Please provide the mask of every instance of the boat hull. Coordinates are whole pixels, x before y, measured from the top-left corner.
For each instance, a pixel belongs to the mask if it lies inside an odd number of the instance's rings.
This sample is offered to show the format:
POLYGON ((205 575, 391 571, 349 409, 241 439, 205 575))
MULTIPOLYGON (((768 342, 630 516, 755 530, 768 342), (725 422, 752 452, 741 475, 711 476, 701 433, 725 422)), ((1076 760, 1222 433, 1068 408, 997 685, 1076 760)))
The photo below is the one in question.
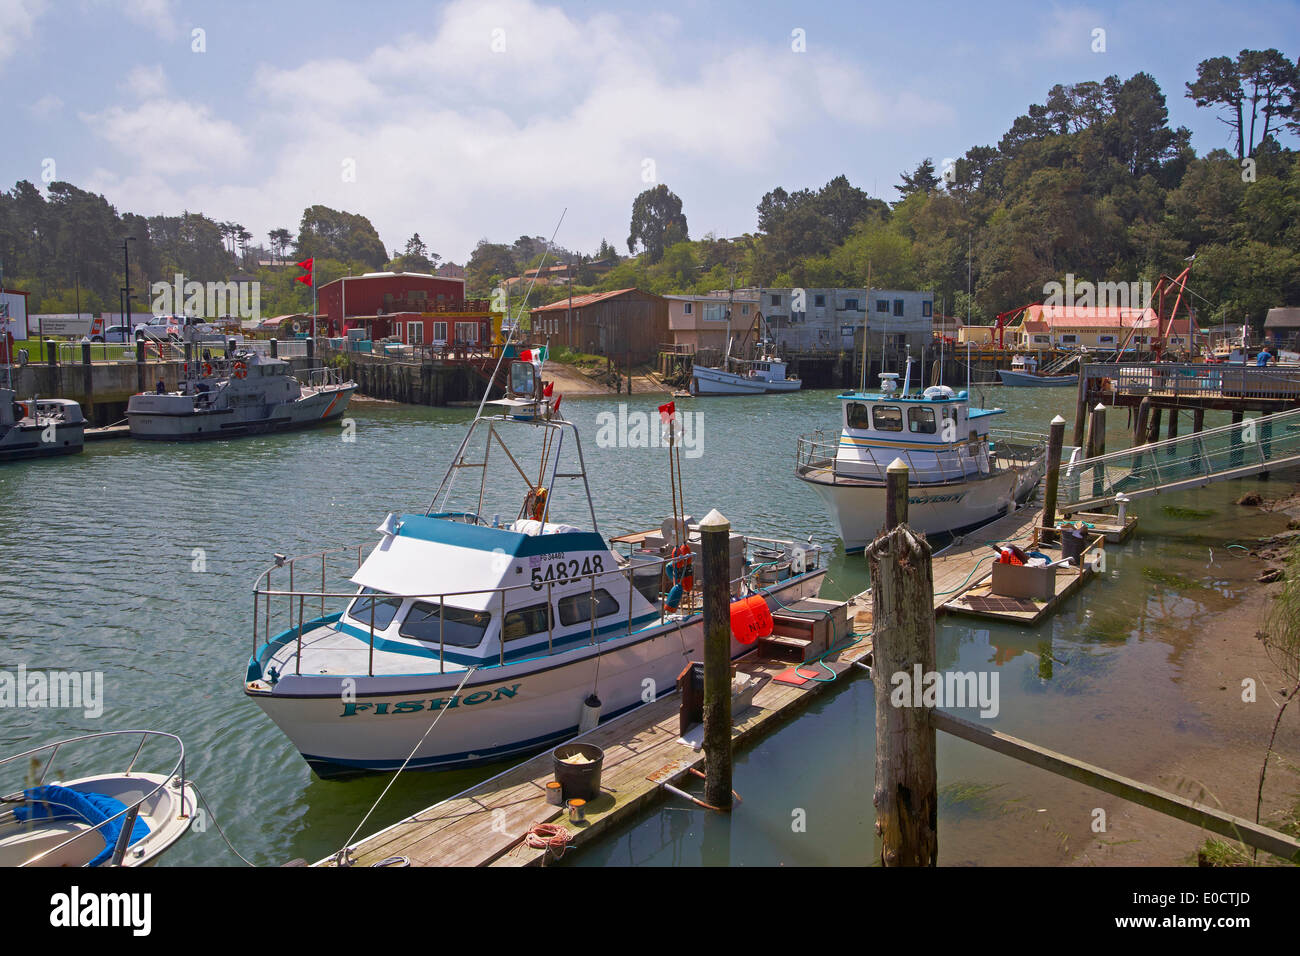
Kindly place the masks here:
POLYGON ((323 389, 307 397, 274 406, 261 406, 175 413, 156 413, 146 410, 133 411, 128 407, 127 416, 132 437, 147 440, 174 441, 199 441, 303 429, 339 420, 344 414, 356 386, 349 385, 334 389, 323 389))
POLYGON ((53 442, 43 441, 42 436, 48 426, 13 426, 0 437, 0 462, 60 456, 81 453, 84 449, 84 423, 79 422, 70 424, 57 423, 53 442))
POLYGON ((997 371, 1003 385, 1021 387, 1057 387, 1074 386, 1078 384, 1078 374, 1064 375, 1041 375, 1001 369, 997 371))
MULTIPOLYGON (((703 626, 699 614, 678 626, 674 624, 549 657, 478 670, 457 693, 464 670, 444 674, 338 677, 283 675, 270 690, 245 690, 288 737, 318 776, 329 777, 397 769, 409 758, 408 769, 455 769, 493 762, 555 744, 577 734, 584 701, 594 688, 602 702, 602 722, 674 691, 678 675, 690 661, 703 659, 703 626), (435 717, 440 722, 426 736, 435 717)), ((769 591, 784 603, 817 595, 825 573, 824 568, 774 585, 769 591)), ((752 649, 732 640, 733 658, 752 649)))
POLYGON ((693 366, 691 392, 697 396, 749 395, 791 392, 800 390, 801 379, 768 380, 713 368, 693 366))
MULTIPOLYGON (((1041 478, 1041 470, 1036 466, 1028 469, 1012 469, 958 483, 912 485, 909 489, 907 522, 910 527, 929 535, 965 533, 1007 513, 1030 496, 1041 478)), ((836 524, 847 553, 860 552, 883 529, 886 513, 886 485, 877 483, 820 481, 801 476, 822 499, 836 524)))

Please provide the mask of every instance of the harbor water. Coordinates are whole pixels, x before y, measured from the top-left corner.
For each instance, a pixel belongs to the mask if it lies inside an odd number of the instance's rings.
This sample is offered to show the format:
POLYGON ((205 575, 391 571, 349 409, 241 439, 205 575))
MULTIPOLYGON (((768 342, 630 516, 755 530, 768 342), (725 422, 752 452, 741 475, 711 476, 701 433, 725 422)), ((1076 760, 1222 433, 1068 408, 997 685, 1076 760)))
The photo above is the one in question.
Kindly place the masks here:
MULTIPOLYGON (((251 584, 277 552, 290 555, 377 539, 375 527, 389 511, 423 512, 474 411, 358 402, 347 412, 353 426, 200 444, 114 441, 90 444, 80 457, 7 465, 0 474, 0 671, 77 671, 103 674, 102 715, 78 709, 0 709, 0 752, 6 755, 80 733, 144 727, 179 734, 187 746, 187 769, 234 847, 260 865, 320 859, 343 845, 389 780, 388 774, 322 782, 241 689, 252 629, 251 584)), ((1141 532, 1126 545, 1110 548, 1106 573, 1036 630, 948 616, 937 627, 940 668, 997 673, 999 710, 991 726, 1132 774, 1144 758, 1204 733, 1180 686, 1180 662, 1202 616, 1230 606, 1254 580, 1239 544, 1275 526, 1233 503, 1244 491, 1269 485, 1252 479, 1137 505, 1141 532)), ((743 808, 726 819, 670 798, 571 858, 575 864, 870 864, 878 857, 873 830, 874 695, 870 679, 844 679, 799 716, 739 755, 734 780, 743 808)), ((678 412, 692 414, 699 455, 682 460, 686 510, 697 517, 717 507, 739 531, 811 539, 833 550, 824 596, 845 597, 866 587, 865 559, 845 556, 818 498, 793 476, 796 437, 819 428, 838 432, 835 392, 812 391, 777 397, 678 400, 678 412)), ((940 863, 1054 863, 1071 861, 1093 797, 1084 789, 940 735, 940 863)), ((660 394, 564 400, 563 410, 581 429, 600 530, 606 536, 655 527, 672 511, 667 456, 662 447, 601 447, 596 432, 620 403, 656 422, 660 394)), ((403 774, 364 828, 369 834, 505 768, 499 765, 466 771, 403 774)), ((1009 410, 996 425, 1044 432, 1052 415, 1071 416, 1074 389, 1014 389, 984 388, 985 402, 1009 410)), ((186 837, 160 860, 163 866, 239 864, 211 825, 186 837)), ((1125 414, 1111 411, 1108 447, 1127 447, 1125 414)), ((584 524, 585 514, 552 517, 584 524)))

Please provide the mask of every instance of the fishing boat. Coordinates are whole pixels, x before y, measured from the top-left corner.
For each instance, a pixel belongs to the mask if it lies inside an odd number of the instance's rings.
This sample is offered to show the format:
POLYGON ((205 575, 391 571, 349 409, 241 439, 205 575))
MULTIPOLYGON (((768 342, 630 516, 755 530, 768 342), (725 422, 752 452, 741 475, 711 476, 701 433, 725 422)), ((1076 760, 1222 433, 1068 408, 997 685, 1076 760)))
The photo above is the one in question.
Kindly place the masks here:
POLYGON ((83 451, 85 420, 78 402, 66 399, 35 399, 23 402, 16 401, 16 394, 12 389, 0 388, 0 462, 23 459, 77 454, 83 451))
POLYGON ((178 391, 147 392, 133 395, 128 402, 127 417, 132 437, 149 440, 205 440, 306 428, 342 418, 357 383, 342 380, 336 370, 328 368, 313 370, 306 385, 293 376, 286 361, 254 351, 239 350, 225 358, 211 357, 184 365, 178 391))
POLYGON ((1043 436, 1012 432, 990 433, 989 421, 1004 410, 972 408, 966 391, 956 392, 944 385, 932 386, 915 395, 910 392, 910 359, 907 376, 900 392, 896 373, 882 373, 880 392, 851 391, 838 396, 842 426, 837 440, 828 440, 821 432, 798 439, 796 476, 811 486, 829 508, 847 552, 861 551, 884 525, 886 509, 886 469, 897 458, 909 467, 908 525, 929 535, 964 533, 1008 512, 1027 500, 1043 477, 1046 446, 1043 436))
POLYGON ((183 742, 174 735, 153 731, 112 731, 66 739, 0 760, 0 773, 25 780, 19 789, 9 790, 7 780, 0 801, 0 867, 82 867, 115 866, 137 867, 151 865, 189 830, 197 805, 197 791, 186 777, 183 742), (66 762, 82 766, 108 762, 102 753, 87 754, 92 747, 99 751, 116 742, 136 745, 125 770, 64 778, 52 771, 56 757, 63 755, 66 762), (165 773, 147 772, 134 769, 143 749, 152 738, 174 741, 177 756, 165 773))
MULTIPOLYGON (((488 763, 550 745, 675 690, 675 680, 689 661, 702 659, 703 633, 698 525, 676 506, 660 528, 605 540, 598 526, 578 431, 545 395, 536 365, 516 360, 509 370, 507 395, 476 416, 424 513, 389 514, 378 528, 379 542, 289 559, 280 555, 254 586, 253 641, 243 687, 321 777, 398 768, 446 769, 488 763)), ((733 598, 785 604, 817 596, 825 571, 815 545, 731 533, 730 574, 733 598)), ((732 638, 733 657, 753 649, 732 638)))
POLYGON ((764 354, 754 360, 724 359, 722 367, 712 368, 696 365, 692 366, 691 394, 697 396, 762 394, 798 391, 801 387, 801 379, 786 377, 787 363, 775 354, 764 354))
POLYGON ((998 374, 1003 385, 1012 386, 1045 387, 1056 387, 1078 385, 1078 374, 1050 374, 1039 370, 1037 357, 1017 352, 1012 359, 1011 370, 999 369, 998 374))

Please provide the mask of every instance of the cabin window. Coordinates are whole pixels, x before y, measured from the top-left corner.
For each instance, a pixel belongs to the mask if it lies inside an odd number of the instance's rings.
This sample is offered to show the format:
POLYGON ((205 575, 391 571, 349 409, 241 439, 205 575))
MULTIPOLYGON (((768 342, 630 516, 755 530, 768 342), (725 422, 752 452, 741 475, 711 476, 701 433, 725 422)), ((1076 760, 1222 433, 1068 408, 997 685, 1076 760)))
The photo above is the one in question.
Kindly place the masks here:
POLYGON ((478 647, 491 619, 490 612, 476 611, 449 606, 445 606, 445 616, 440 628, 440 607, 438 603, 416 602, 408 613, 399 630, 399 635, 432 644, 444 643, 448 645, 467 648, 478 647))
POLYGON ((503 637, 507 642, 547 631, 549 626, 548 614, 549 604, 543 603, 508 612, 504 617, 503 637))
POLYGON ((561 598, 557 601, 558 613, 562 625, 567 626, 581 623, 591 620, 593 615, 598 619, 618 611, 618 603, 608 591, 602 588, 595 590, 594 594, 585 592, 561 598))
POLYGON ((931 407, 914 407, 908 409, 908 421, 910 433, 931 434, 936 434, 936 421, 934 411, 931 407))
POLYGON ((903 428, 903 418, 901 408, 894 406, 877 405, 873 409, 873 421, 875 429, 881 431, 896 431, 901 432, 903 428))
POLYGON ((846 409, 846 419, 847 427, 851 429, 870 429, 868 406, 862 403, 849 402, 846 409))
POLYGON ((373 607, 373 625, 375 630, 382 630, 387 628, 394 618, 402 603, 402 599, 392 595, 376 596, 384 594, 370 588, 364 588, 361 595, 371 595, 356 598, 349 611, 349 616, 369 628, 372 620, 371 616, 373 607))

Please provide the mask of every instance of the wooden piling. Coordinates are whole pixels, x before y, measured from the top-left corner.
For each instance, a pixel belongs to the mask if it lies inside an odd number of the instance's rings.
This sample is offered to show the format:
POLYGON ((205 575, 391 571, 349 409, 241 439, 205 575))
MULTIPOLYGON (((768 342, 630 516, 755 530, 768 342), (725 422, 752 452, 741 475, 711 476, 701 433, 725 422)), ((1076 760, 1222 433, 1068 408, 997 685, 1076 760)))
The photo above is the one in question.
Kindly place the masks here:
POLYGON ((1044 543, 1055 542, 1056 505, 1059 485, 1060 470, 1065 424, 1065 420, 1058 415, 1051 420, 1048 443, 1041 539, 1044 543))
POLYGON ((927 540, 904 524, 883 532, 866 549, 872 592, 876 744, 875 783, 876 831, 880 838, 882 866, 935 866, 937 859, 937 778, 935 729, 930 720, 930 709, 920 705, 922 688, 911 685, 936 671, 931 550, 927 540), (906 675, 907 681, 901 685, 895 682, 896 675, 906 675))
POLYGON ((887 468, 886 473, 887 480, 886 517, 885 530, 890 530, 907 522, 908 514, 909 483, 908 478, 909 470, 907 464, 897 457, 887 468))
POLYGON ((732 801, 732 729, 730 649, 730 523, 714 508, 700 523, 704 626, 704 702, 703 709, 705 765, 705 802, 714 807, 730 809, 732 801))
POLYGON ((1159 436, 1163 411, 1163 406, 1156 405, 1152 408, 1148 431, 1143 444, 1151 444, 1159 441, 1159 436))
POLYGON ((1193 432, 1197 433, 1202 431, 1204 427, 1204 419, 1205 411, 1204 407, 1198 406, 1193 410, 1193 432))
POLYGON ((1169 410, 1169 419, 1166 434, 1166 439, 1173 439, 1178 437, 1178 420, 1179 412, 1177 407, 1171 407, 1169 410))
MULTIPOLYGON (((1089 432, 1089 442, 1085 455, 1086 459, 1105 455, 1106 437, 1106 406, 1099 402, 1092 411, 1089 432)), ((1104 487, 1104 474, 1102 468, 1094 468, 1093 495, 1100 498, 1104 487)))
POLYGON ((1147 431, 1150 418, 1151 403, 1149 398, 1142 398, 1139 404, 1131 445, 1136 447, 1147 443, 1147 431))
POLYGON ((1072 444, 1077 447, 1083 447, 1085 423, 1087 415, 1087 385, 1086 368, 1081 361, 1079 371, 1074 423, 1073 439, 1072 444))

